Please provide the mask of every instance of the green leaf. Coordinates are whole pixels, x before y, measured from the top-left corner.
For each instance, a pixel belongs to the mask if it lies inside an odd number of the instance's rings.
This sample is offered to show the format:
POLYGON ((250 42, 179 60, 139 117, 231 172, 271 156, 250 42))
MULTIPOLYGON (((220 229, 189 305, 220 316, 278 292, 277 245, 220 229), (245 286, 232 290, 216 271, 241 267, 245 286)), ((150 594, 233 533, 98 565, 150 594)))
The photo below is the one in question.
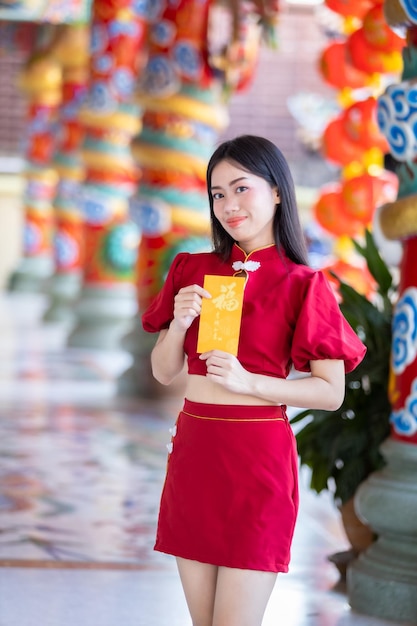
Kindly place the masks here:
POLYGON ((387 294, 392 285, 392 276, 385 263, 381 257, 369 230, 365 230, 365 236, 366 244, 363 248, 357 241, 352 240, 357 252, 365 258, 369 271, 377 283, 381 294, 387 294))

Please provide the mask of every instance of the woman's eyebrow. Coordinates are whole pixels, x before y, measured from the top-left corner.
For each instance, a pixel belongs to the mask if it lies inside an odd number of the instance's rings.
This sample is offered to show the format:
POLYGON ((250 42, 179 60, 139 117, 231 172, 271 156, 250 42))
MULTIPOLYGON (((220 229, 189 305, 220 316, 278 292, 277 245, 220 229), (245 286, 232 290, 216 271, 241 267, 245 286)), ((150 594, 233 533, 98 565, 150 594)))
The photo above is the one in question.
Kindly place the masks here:
MULTIPOLYGON (((243 180, 247 180, 247 177, 243 177, 245 176, 237 178, 229 182, 229 186, 232 186, 238 182, 242 181, 243 180)), ((216 189, 220 189, 223 187, 219 186, 211 186, 211 190, 216 189)))

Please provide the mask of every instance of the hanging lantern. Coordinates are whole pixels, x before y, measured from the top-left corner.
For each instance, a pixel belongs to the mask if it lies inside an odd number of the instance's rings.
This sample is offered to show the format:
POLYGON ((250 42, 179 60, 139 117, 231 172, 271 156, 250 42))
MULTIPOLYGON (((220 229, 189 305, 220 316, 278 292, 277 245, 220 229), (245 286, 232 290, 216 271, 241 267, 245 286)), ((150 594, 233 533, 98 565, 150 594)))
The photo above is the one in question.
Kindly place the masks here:
POLYGON ((343 123, 341 119, 337 118, 329 123, 324 131, 322 139, 322 151, 325 158, 339 165, 344 166, 348 165, 354 161, 361 161, 364 151, 362 146, 349 140, 344 131, 343 123))
POLYGON ((356 102, 345 110, 341 116, 344 131, 348 139, 353 142, 361 145, 363 149, 367 150, 373 148, 377 148, 385 152, 389 151, 388 143, 378 127, 376 115, 376 110, 377 102, 375 98, 370 97, 365 100, 356 102))
POLYGON ((342 209, 346 216, 354 219, 362 223, 363 225, 368 226, 372 220, 375 211, 378 206, 387 202, 395 200, 398 188, 398 179, 396 175, 388 171, 384 171, 378 176, 374 176, 368 173, 365 173, 347 180, 343 183, 341 192, 343 201, 342 209))
POLYGON ((324 50, 319 60, 319 69, 325 81, 333 87, 340 89, 350 88, 355 89, 364 87, 368 79, 368 74, 354 67, 349 61, 345 42, 333 42, 324 50))
POLYGON ((364 17, 363 24, 363 28, 364 36, 369 45, 376 49, 388 52, 401 51, 406 43, 406 39, 396 34, 388 24, 384 12, 384 7, 382 3, 371 8, 364 17))
POLYGON ((372 176, 365 174, 361 176, 356 177, 344 182, 342 186, 343 210, 346 215, 354 218, 366 225, 371 221, 374 209, 372 176))
POLYGON ((402 60, 401 55, 397 52, 387 52, 379 50, 370 46, 365 37, 363 29, 361 28, 350 35, 347 41, 347 46, 353 65, 358 69, 370 74, 375 73, 400 73, 402 66, 402 60))
POLYGON ((338 182, 322 187, 322 192, 312 209, 313 216, 320 226, 330 233, 336 236, 346 235, 352 237, 362 233, 363 227, 360 222, 347 216, 343 208, 343 199, 341 191, 341 186, 338 182))
POLYGON ((369 10, 364 18, 363 26, 351 34, 347 40, 347 48, 349 52, 352 63, 356 68, 370 74, 375 73, 400 73, 403 66, 401 51, 405 44, 405 40, 394 33, 387 24, 383 14, 383 6, 376 6, 369 10))
POLYGON ((376 100, 372 97, 365 100, 356 102, 341 113, 335 120, 331 121, 323 133, 322 146, 324 157, 344 167, 356 161, 361 162, 365 157, 365 153, 370 150, 377 151, 384 153, 389 150, 387 141, 379 129, 376 117, 376 100))

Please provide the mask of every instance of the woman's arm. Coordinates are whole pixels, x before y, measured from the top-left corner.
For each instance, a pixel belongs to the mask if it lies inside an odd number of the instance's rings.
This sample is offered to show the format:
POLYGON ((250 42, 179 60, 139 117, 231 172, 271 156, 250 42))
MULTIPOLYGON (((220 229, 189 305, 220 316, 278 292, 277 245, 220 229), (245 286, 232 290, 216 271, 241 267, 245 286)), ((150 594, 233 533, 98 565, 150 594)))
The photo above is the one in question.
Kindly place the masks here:
POLYGON ((185 357, 183 347, 185 332, 176 332, 171 329, 172 323, 170 328, 161 330, 157 341, 151 353, 151 358, 152 374, 157 381, 164 385, 169 385, 183 369, 185 357))
POLYGON ((210 294, 199 285, 191 285, 184 288, 180 289, 174 300, 174 317, 168 329, 162 330, 152 351, 151 356, 152 373, 158 382, 165 385, 169 385, 182 370, 184 365, 184 341, 186 333, 191 324, 198 315, 200 315, 202 302, 203 297, 210 298, 210 294))
POLYGON ((236 357, 224 352, 215 350, 203 354, 199 357, 207 361, 207 376, 216 383, 223 386, 232 392, 254 396, 279 404, 283 404, 295 407, 330 410, 336 410, 343 402, 345 390, 345 373, 343 360, 319 360, 310 362, 311 370, 311 375, 304 377, 289 379, 274 378, 269 376, 251 373, 244 369, 236 357))

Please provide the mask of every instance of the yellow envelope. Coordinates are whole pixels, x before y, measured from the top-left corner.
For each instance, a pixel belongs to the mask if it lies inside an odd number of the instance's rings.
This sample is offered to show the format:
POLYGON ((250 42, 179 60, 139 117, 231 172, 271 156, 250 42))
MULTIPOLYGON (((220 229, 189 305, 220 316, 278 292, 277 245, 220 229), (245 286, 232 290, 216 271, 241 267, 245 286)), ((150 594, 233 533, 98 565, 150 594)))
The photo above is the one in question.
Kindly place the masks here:
POLYGON ((203 298, 198 337, 197 352, 201 353, 214 349, 222 350, 237 356, 238 348, 245 281, 244 277, 205 275, 204 280, 204 288, 212 295, 211 299, 203 298))

